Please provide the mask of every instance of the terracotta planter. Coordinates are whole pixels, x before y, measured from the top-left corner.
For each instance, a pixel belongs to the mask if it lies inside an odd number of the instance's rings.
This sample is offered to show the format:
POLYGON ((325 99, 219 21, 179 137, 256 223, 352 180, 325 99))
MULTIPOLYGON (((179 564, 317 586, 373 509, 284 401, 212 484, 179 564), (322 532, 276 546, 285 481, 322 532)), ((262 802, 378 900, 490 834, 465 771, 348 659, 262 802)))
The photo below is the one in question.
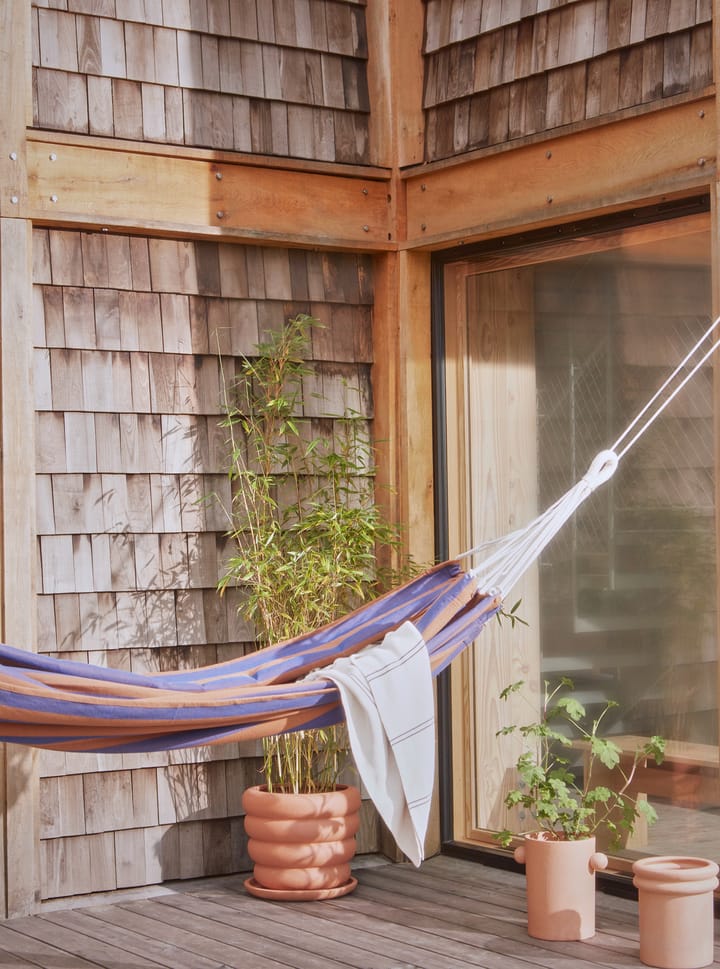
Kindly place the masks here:
POLYGON ((641 859, 633 863, 634 885, 638 890, 640 946, 640 959, 644 964, 662 969, 698 969, 713 963, 714 933, 713 893, 718 886, 718 864, 701 858, 676 856, 660 856, 641 859))
POLYGON ((515 860, 526 866, 528 917, 528 934, 534 938, 559 941, 580 940, 592 937, 595 932, 595 871, 607 867, 607 856, 595 850, 595 837, 574 841, 550 839, 545 832, 535 832, 525 836, 524 844, 515 850, 515 860))
POLYGON ((246 880, 245 886, 250 893, 260 897, 284 900, 305 900, 337 897, 352 892, 357 883, 350 870, 350 862, 356 851, 355 835, 359 827, 360 791, 354 786, 341 786, 331 792, 319 794, 301 794, 269 793, 264 786, 255 786, 244 791, 242 802, 245 813, 245 830, 249 837, 248 851, 255 864, 252 878, 246 880))

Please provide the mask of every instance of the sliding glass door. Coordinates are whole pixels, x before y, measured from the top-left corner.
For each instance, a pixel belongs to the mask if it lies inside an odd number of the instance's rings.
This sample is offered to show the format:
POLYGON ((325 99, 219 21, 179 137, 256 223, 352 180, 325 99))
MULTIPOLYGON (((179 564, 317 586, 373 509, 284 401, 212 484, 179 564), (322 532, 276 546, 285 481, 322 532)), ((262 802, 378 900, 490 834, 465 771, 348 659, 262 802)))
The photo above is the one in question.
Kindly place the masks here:
MULTIPOLYGON (((641 830, 618 852, 625 865, 638 854, 680 852, 716 856, 720 846, 720 783, 718 779, 718 645, 716 623, 716 382, 711 359, 624 457, 615 476, 582 506, 510 595, 526 625, 503 624, 485 630, 473 650, 453 672, 454 838, 463 841, 492 842, 492 832, 506 826, 520 832, 529 819, 505 815, 504 792, 515 783, 510 766, 517 752, 494 736, 508 715, 497 696, 506 684, 524 679, 537 705, 543 681, 568 676, 590 714, 617 700, 607 726, 622 748, 657 732, 670 740, 667 764, 639 771, 635 791, 654 802, 661 820, 651 830, 641 830)), ((701 215, 541 246, 512 249, 448 265, 445 270, 445 359, 450 553, 454 554, 523 525, 582 477, 597 452, 613 443, 707 327, 711 317, 710 217, 701 215)), ((510 716, 527 723, 533 715, 523 698, 510 716)), ((583 771, 583 753, 578 749, 572 769, 583 771)))

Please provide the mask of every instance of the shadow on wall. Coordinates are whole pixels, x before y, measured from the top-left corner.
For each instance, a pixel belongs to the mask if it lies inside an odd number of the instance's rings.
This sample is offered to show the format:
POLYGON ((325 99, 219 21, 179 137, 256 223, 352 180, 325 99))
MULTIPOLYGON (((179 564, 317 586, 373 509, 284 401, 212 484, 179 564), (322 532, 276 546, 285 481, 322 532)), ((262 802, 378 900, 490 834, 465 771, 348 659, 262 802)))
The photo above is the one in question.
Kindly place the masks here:
POLYGON ((255 782, 258 763, 255 759, 201 761, 209 756, 228 756, 225 744, 214 754, 211 748, 205 747, 183 752, 185 758, 195 754, 196 762, 171 765, 159 772, 158 792, 161 821, 175 815, 175 820, 147 832, 148 836, 157 838, 153 854, 157 870, 151 873, 155 882, 239 873, 252 870, 252 863, 247 853, 247 841, 240 804, 242 791, 255 782))

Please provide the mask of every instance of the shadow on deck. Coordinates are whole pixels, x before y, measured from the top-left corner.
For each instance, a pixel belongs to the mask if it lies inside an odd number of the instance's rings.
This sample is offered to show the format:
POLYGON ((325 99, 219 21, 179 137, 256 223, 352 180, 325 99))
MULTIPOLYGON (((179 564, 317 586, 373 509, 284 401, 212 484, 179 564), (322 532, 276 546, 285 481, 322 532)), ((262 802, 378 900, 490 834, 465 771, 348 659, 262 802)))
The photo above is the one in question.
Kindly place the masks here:
POLYGON ((243 875, 162 886, 142 894, 124 893, 77 901, 72 908, 53 903, 36 916, 0 923, 0 968, 13 969, 230 969, 463 969, 480 966, 489 969, 589 969, 639 966, 636 902, 599 892, 597 898, 597 935, 589 941, 568 943, 544 942, 528 938, 525 922, 525 876, 442 855, 425 862, 419 871, 408 865, 385 864, 357 869, 358 889, 347 897, 322 902, 278 903, 251 898, 243 889, 243 875))

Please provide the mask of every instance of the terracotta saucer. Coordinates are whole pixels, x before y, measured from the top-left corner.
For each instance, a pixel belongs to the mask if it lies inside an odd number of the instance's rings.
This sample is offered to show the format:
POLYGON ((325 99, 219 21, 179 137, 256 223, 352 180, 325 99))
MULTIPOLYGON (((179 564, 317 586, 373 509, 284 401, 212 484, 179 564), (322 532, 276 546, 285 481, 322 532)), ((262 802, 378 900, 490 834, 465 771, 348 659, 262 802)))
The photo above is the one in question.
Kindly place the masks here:
POLYGON ((352 875, 348 881, 337 887, 328 889, 287 890, 281 889, 268 889, 258 884, 252 876, 244 882, 245 889, 251 894, 257 897, 271 900, 286 901, 295 901, 318 900, 336 898, 352 892, 357 885, 357 879, 352 875))

